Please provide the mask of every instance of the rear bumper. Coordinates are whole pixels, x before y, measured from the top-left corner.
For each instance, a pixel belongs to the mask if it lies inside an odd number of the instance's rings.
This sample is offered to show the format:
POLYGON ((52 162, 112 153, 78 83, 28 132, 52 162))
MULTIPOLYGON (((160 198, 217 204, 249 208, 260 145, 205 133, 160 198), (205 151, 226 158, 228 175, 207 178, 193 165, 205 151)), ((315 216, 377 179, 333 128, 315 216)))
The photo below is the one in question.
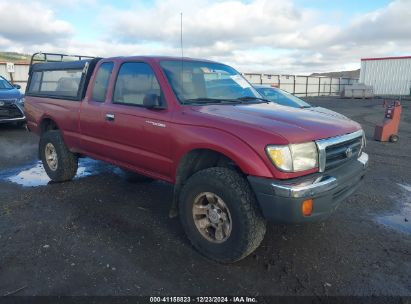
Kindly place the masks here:
POLYGON ((328 171, 290 180, 280 181, 252 176, 249 176, 248 179, 254 191, 263 214, 266 219, 278 223, 299 223, 316 221, 324 219, 334 212, 342 201, 350 195, 355 192, 364 176, 368 163, 368 155, 363 152, 359 158, 338 168, 328 171), (304 216, 301 211, 302 202, 307 199, 313 199, 313 213, 309 216, 304 216))

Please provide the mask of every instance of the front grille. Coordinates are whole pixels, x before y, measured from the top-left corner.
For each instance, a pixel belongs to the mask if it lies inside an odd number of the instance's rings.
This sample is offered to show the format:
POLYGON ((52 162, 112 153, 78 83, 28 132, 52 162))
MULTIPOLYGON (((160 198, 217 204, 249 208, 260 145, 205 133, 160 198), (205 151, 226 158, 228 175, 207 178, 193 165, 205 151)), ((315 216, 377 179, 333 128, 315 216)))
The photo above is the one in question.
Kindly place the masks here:
POLYGON ((327 138, 315 141, 317 145, 319 156, 319 172, 323 172, 328 169, 336 167, 358 157, 361 149, 364 134, 363 130, 359 130, 352 133, 346 134, 340 136, 327 138))
POLYGON ((354 158, 356 159, 358 156, 361 148, 362 142, 362 137, 358 137, 353 139, 352 139, 339 143, 332 145, 326 147, 325 151, 326 153, 325 170, 337 167, 354 158))
POLYGON ((5 104, 2 106, 0 106, 0 119, 4 119, 21 118, 23 117, 23 115, 19 108, 14 104, 5 104))
POLYGON ((0 97, 0 102, 4 102, 6 104, 11 104, 17 102, 17 99, 1 99, 0 97))

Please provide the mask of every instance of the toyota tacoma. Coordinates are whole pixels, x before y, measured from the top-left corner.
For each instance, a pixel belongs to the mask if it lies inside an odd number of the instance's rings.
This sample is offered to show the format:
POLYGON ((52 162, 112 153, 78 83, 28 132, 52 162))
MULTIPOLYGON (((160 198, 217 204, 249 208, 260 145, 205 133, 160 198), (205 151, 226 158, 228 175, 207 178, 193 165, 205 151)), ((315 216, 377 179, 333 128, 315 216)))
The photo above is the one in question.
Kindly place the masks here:
POLYGON ((135 57, 95 58, 40 53, 33 54, 26 94, 26 112, 28 129, 40 136, 39 155, 49 177, 56 182, 70 181, 76 174, 79 157, 86 156, 116 165, 144 179, 158 179, 174 185, 174 193, 170 203, 170 214, 178 215, 188 238, 196 249, 207 257, 222 263, 235 262, 247 256, 259 246, 266 232, 266 222, 283 223, 304 223, 322 220, 331 215, 343 200, 356 190, 364 176, 369 156, 364 152, 365 144, 364 132, 359 124, 345 117, 279 105, 265 100, 233 67, 213 61, 184 58, 139 56, 135 57))

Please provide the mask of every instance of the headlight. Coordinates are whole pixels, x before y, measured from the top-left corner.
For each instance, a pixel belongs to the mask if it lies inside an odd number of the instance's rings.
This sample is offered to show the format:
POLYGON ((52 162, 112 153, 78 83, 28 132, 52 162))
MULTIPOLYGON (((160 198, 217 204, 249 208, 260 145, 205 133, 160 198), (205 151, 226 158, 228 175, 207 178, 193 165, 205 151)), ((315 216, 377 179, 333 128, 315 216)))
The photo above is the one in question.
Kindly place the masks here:
POLYGON ((283 171, 293 171, 293 164, 291 154, 291 150, 290 152, 289 146, 266 146, 266 151, 269 157, 276 167, 283 171))
POLYGON ((365 132, 363 132, 362 140, 361 143, 361 147, 359 151, 358 156, 360 156, 364 150, 366 146, 366 141, 365 132))
POLYGON ((17 99, 17 103, 23 106, 24 106, 24 101, 25 101, 24 97, 17 99))
POLYGON ((270 145, 266 147, 267 154, 275 166, 282 171, 290 172, 294 172, 303 171, 311 169, 318 167, 318 154, 316 144, 313 142, 306 143, 296 144, 292 144, 285 146, 276 146, 270 145))

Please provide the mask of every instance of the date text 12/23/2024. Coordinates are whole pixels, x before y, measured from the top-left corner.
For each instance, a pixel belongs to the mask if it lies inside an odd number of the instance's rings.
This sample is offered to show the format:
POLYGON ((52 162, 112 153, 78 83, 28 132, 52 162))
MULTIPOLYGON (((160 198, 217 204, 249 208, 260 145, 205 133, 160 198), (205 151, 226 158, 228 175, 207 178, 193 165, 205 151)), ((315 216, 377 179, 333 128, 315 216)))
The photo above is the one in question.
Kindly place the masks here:
POLYGON ((250 297, 236 296, 230 297, 218 296, 220 297, 206 296, 189 297, 183 296, 181 297, 175 296, 171 297, 150 297, 150 303, 259 303, 255 297, 250 297))

